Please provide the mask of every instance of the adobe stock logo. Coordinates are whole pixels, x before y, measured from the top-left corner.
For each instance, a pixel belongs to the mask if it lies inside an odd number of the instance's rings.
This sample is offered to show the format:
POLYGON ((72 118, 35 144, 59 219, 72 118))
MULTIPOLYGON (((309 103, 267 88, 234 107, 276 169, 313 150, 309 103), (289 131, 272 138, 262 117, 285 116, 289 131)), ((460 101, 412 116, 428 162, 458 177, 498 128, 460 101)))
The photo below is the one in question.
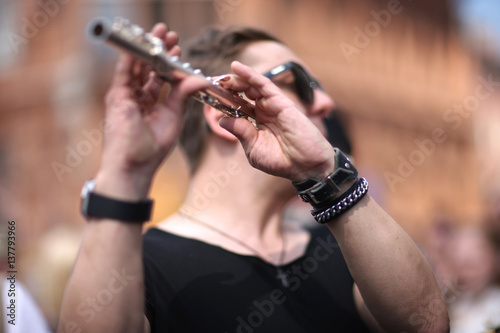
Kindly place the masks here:
MULTIPOLYGON (((331 233, 324 240, 321 236, 316 238, 317 244, 311 254, 299 262, 293 264, 291 269, 286 269, 287 283, 282 286, 293 293, 300 288, 303 283, 316 273, 322 262, 327 261, 334 252, 340 251, 339 246, 331 233)), ((272 290, 264 297, 255 300, 248 305, 249 312, 241 315, 236 318, 237 325, 235 333, 255 333, 258 328, 263 326, 268 318, 270 318, 280 306, 290 299, 280 287, 272 290)))
MULTIPOLYGON (((411 314, 408 321, 413 327, 418 328, 418 332, 428 332, 432 324, 443 307, 443 300, 439 299, 433 299, 425 306, 419 307, 415 312, 411 314)), ((458 278, 454 281, 446 280, 442 281, 441 291, 444 296, 444 303, 449 305, 456 301, 465 290, 465 286, 458 282, 458 278)))
POLYGON ((7 39, 13 51, 17 54, 19 51, 21 46, 26 44, 38 34, 40 29, 44 27, 49 23, 50 19, 56 16, 61 11, 61 5, 65 5, 72 0, 42 0, 38 2, 39 10, 35 11, 30 17, 25 17, 21 18, 22 25, 21 28, 21 34, 17 34, 13 32, 7 32, 7 39))
POLYGON ((223 21, 226 15, 226 14, 234 12, 238 6, 240 6, 243 1, 244 0, 216 0, 212 3, 218 15, 220 20, 223 21))
POLYGON ((122 293, 136 278, 136 276, 128 274, 125 268, 122 268, 120 272, 114 269, 111 272, 112 277, 108 281, 106 287, 101 289, 95 295, 88 295, 76 308, 76 313, 84 323, 78 323, 75 321, 70 321, 63 323, 59 323, 58 333, 77 333, 88 332, 81 327, 84 325, 93 322, 98 314, 105 310, 106 307, 112 303, 116 296, 122 293))
POLYGON ((79 141, 74 146, 68 145, 65 147, 66 153, 65 158, 63 163, 56 161, 52 161, 51 167, 59 182, 63 182, 63 176, 68 173, 72 173, 77 167, 81 165, 85 157, 90 155, 93 151, 95 147, 99 147, 103 140, 103 136, 106 131, 110 130, 110 124, 108 124, 103 120, 100 124, 99 128, 95 128, 90 130, 83 129, 82 133, 85 138, 79 141))
POLYGON ((339 45, 344 56, 349 64, 352 62, 352 55, 361 53, 361 50, 369 46, 372 40, 380 35, 381 32, 391 23, 393 16, 401 13, 404 9, 399 0, 389 0, 386 8, 378 11, 373 10, 369 13, 373 19, 366 23, 364 27, 355 26, 354 29, 355 34, 354 35, 352 44, 343 42, 339 45))
POLYGON ((480 76, 477 77, 477 84, 475 87, 474 92, 467 96, 460 103, 454 103, 452 107, 446 109, 442 116, 443 121, 449 127, 435 127, 427 138, 414 140, 415 147, 405 158, 402 154, 397 156, 398 162, 397 170, 384 172, 384 177, 392 192, 396 191, 396 184, 403 183, 414 174, 418 167, 422 165, 433 155, 437 148, 448 140, 451 132, 459 129, 467 118, 468 118, 481 107, 481 103, 492 97, 495 92, 500 88, 500 81, 495 81, 493 75, 490 74, 487 78, 480 76))

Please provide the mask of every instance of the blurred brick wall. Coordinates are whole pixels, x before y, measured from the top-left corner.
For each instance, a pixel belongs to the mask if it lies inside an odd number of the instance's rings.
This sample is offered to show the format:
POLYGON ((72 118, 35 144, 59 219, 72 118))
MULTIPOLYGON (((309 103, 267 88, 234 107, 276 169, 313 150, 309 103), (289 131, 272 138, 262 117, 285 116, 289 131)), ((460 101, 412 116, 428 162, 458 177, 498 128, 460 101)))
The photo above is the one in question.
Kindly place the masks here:
MULTIPOLYGON (((79 192, 84 181, 94 175, 98 168, 101 145, 102 100, 116 59, 116 52, 103 45, 96 45, 87 41, 85 32, 88 21, 97 16, 125 16, 147 28, 162 18, 186 40, 207 25, 247 24, 267 29, 281 38, 303 59, 335 99, 352 138, 356 163, 372 184, 372 193, 416 240, 422 240, 426 229, 434 219, 447 216, 461 223, 475 222, 483 212, 472 123, 475 114, 458 117, 453 108, 475 94, 479 75, 487 79, 488 73, 480 73, 477 62, 461 44, 446 1, 403 1, 291 0, 140 1, 58 0, 59 9, 52 8, 52 16, 36 0, 26 0, 8 8, 12 22, 2 30, 22 36, 26 19, 32 22, 42 10, 48 18, 19 48, 9 66, 0 66, 0 218, 18 220, 20 275, 34 293, 49 318, 56 320, 60 294, 85 224, 79 213, 79 192), (56 260, 56 251, 68 253, 64 259, 56 260)), ((174 210, 182 198, 188 178, 185 163, 177 150, 159 172, 152 193, 157 200, 154 221, 160 221, 174 210)))

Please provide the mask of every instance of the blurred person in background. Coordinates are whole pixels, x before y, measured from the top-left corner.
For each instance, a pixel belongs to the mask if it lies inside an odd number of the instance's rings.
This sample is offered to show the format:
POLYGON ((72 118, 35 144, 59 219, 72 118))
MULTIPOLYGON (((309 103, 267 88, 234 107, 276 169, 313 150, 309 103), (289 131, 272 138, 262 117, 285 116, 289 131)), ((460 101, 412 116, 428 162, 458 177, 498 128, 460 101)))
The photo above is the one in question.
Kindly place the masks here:
POLYGON ((450 257, 458 282, 458 297, 449 305, 451 326, 451 333, 457 333, 485 332, 491 329, 500 329, 500 286, 494 283, 498 276, 498 249, 482 228, 478 227, 464 227, 457 231, 450 245, 450 257))
MULTIPOLYGON (((206 81, 192 76, 173 85, 166 99, 157 102, 161 87, 158 81, 141 62, 125 54, 119 59, 111 86, 106 98, 106 121, 113 126, 106 133, 101 166, 96 178, 85 186, 83 209, 89 221, 63 301, 59 332, 362 332, 369 330, 391 332, 448 332, 448 315, 443 297, 431 269, 413 241, 394 220, 373 201, 362 178, 358 178, 349 161, 330 146, 322 120, 334 109, 334 102, 308 73, 306 66, 290 49, 264 31, 241 27, 224 30, 207 30, 187 52, 187 60, 209 76, 234 72, 218 81, 226 89, 244 93, 255 102, 255 118, 258 129, 246 119, 228 117, 208 106, 189 107, 184 121, 184 108, 189 95, 207 86, 206 81), (153 176, 159 165, 175 146, 179 136, 191 165, 192 177, 187 197, 180 210, 143 236, 141 223, 147 219, 151 203, 147 198, 153 176), (312 230, 283 228, 282 211, 297 190, 314 202, 318 220, 326 225, 312 230), (116 207, 125 207, 129 211, 93 206, 97 201, 110 203, 116 207), (326 189, 324 196, 310 194, 311 183, 326 189), (342 169, 333 185, 326 185, 325 177, 342 169), (331 209, 345 197, 342 215, 331 209)), ((180 54, 175 33, 167 33, 166 25, 158 24, 151 33, 164 40, 171 56, 180 54)))
POLYGON ((65 284, 68 280, 78 251, 79 244, 81 240, 82 230, 70 228, 60 225, 47 231, 39 238, 36 246, 29 256, 22 259, 27 262, 25 270, 28 277, 26 282, 31 288, 33 297, 37 300, 51 329, 56 330, 64 291, 65 284))
POLYGON ((422 246, 423 253, 428 259, 432 267, 447 302, 453 302, 456 296, 456 292, 460 287, 458 283, 452 261, 450 260, 451 254, 451 249, 450 249, 456 227, 456 223, 449 218, 444 216, 440 216, 433 221, 426 234, 425 242, 422 246))

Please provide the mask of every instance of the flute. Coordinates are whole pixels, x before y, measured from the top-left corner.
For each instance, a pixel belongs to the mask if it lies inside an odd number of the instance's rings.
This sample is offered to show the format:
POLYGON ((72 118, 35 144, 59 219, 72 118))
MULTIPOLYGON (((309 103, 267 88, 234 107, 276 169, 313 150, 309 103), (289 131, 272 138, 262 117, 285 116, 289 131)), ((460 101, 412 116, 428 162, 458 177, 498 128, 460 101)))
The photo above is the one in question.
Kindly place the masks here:
POLYGON ((229 116, 246 118, 255 125, 254 105, 239 94, 227 90, 218 85, 217 78, 204 76, 200 69, 193 69, 189 63, 184 63, 180 61, 179 57, 173 56, 169 56, 162 40, 153 36, 137 25, 130 24, 128 20, 121 18, 116 18, 111 26, 103 19, 98 18, 90 22, 89 27, 89 33, 91 38, 104 41, 113 46, 127 52, 153 66, 153 70, 157 76, 166 82, 174 83, 183 79, 191 75, 196 75, 210 82, 210 86, 193 94, 191 97, 201 102, 217 109, 229 116))

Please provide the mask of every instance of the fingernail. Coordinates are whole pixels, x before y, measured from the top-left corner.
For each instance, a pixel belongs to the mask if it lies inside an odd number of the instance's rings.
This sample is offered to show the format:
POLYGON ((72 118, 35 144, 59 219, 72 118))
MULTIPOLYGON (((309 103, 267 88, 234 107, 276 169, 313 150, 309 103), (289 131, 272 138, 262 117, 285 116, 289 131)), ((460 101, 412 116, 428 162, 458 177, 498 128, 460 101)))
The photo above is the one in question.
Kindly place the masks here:
POLYGON ((226 75, 224 76, 213 77, 212 79, 212 82, 216 85, 218 85, 222 83, 226 82, 230 80, 230 76, 228 75, 226 75))

